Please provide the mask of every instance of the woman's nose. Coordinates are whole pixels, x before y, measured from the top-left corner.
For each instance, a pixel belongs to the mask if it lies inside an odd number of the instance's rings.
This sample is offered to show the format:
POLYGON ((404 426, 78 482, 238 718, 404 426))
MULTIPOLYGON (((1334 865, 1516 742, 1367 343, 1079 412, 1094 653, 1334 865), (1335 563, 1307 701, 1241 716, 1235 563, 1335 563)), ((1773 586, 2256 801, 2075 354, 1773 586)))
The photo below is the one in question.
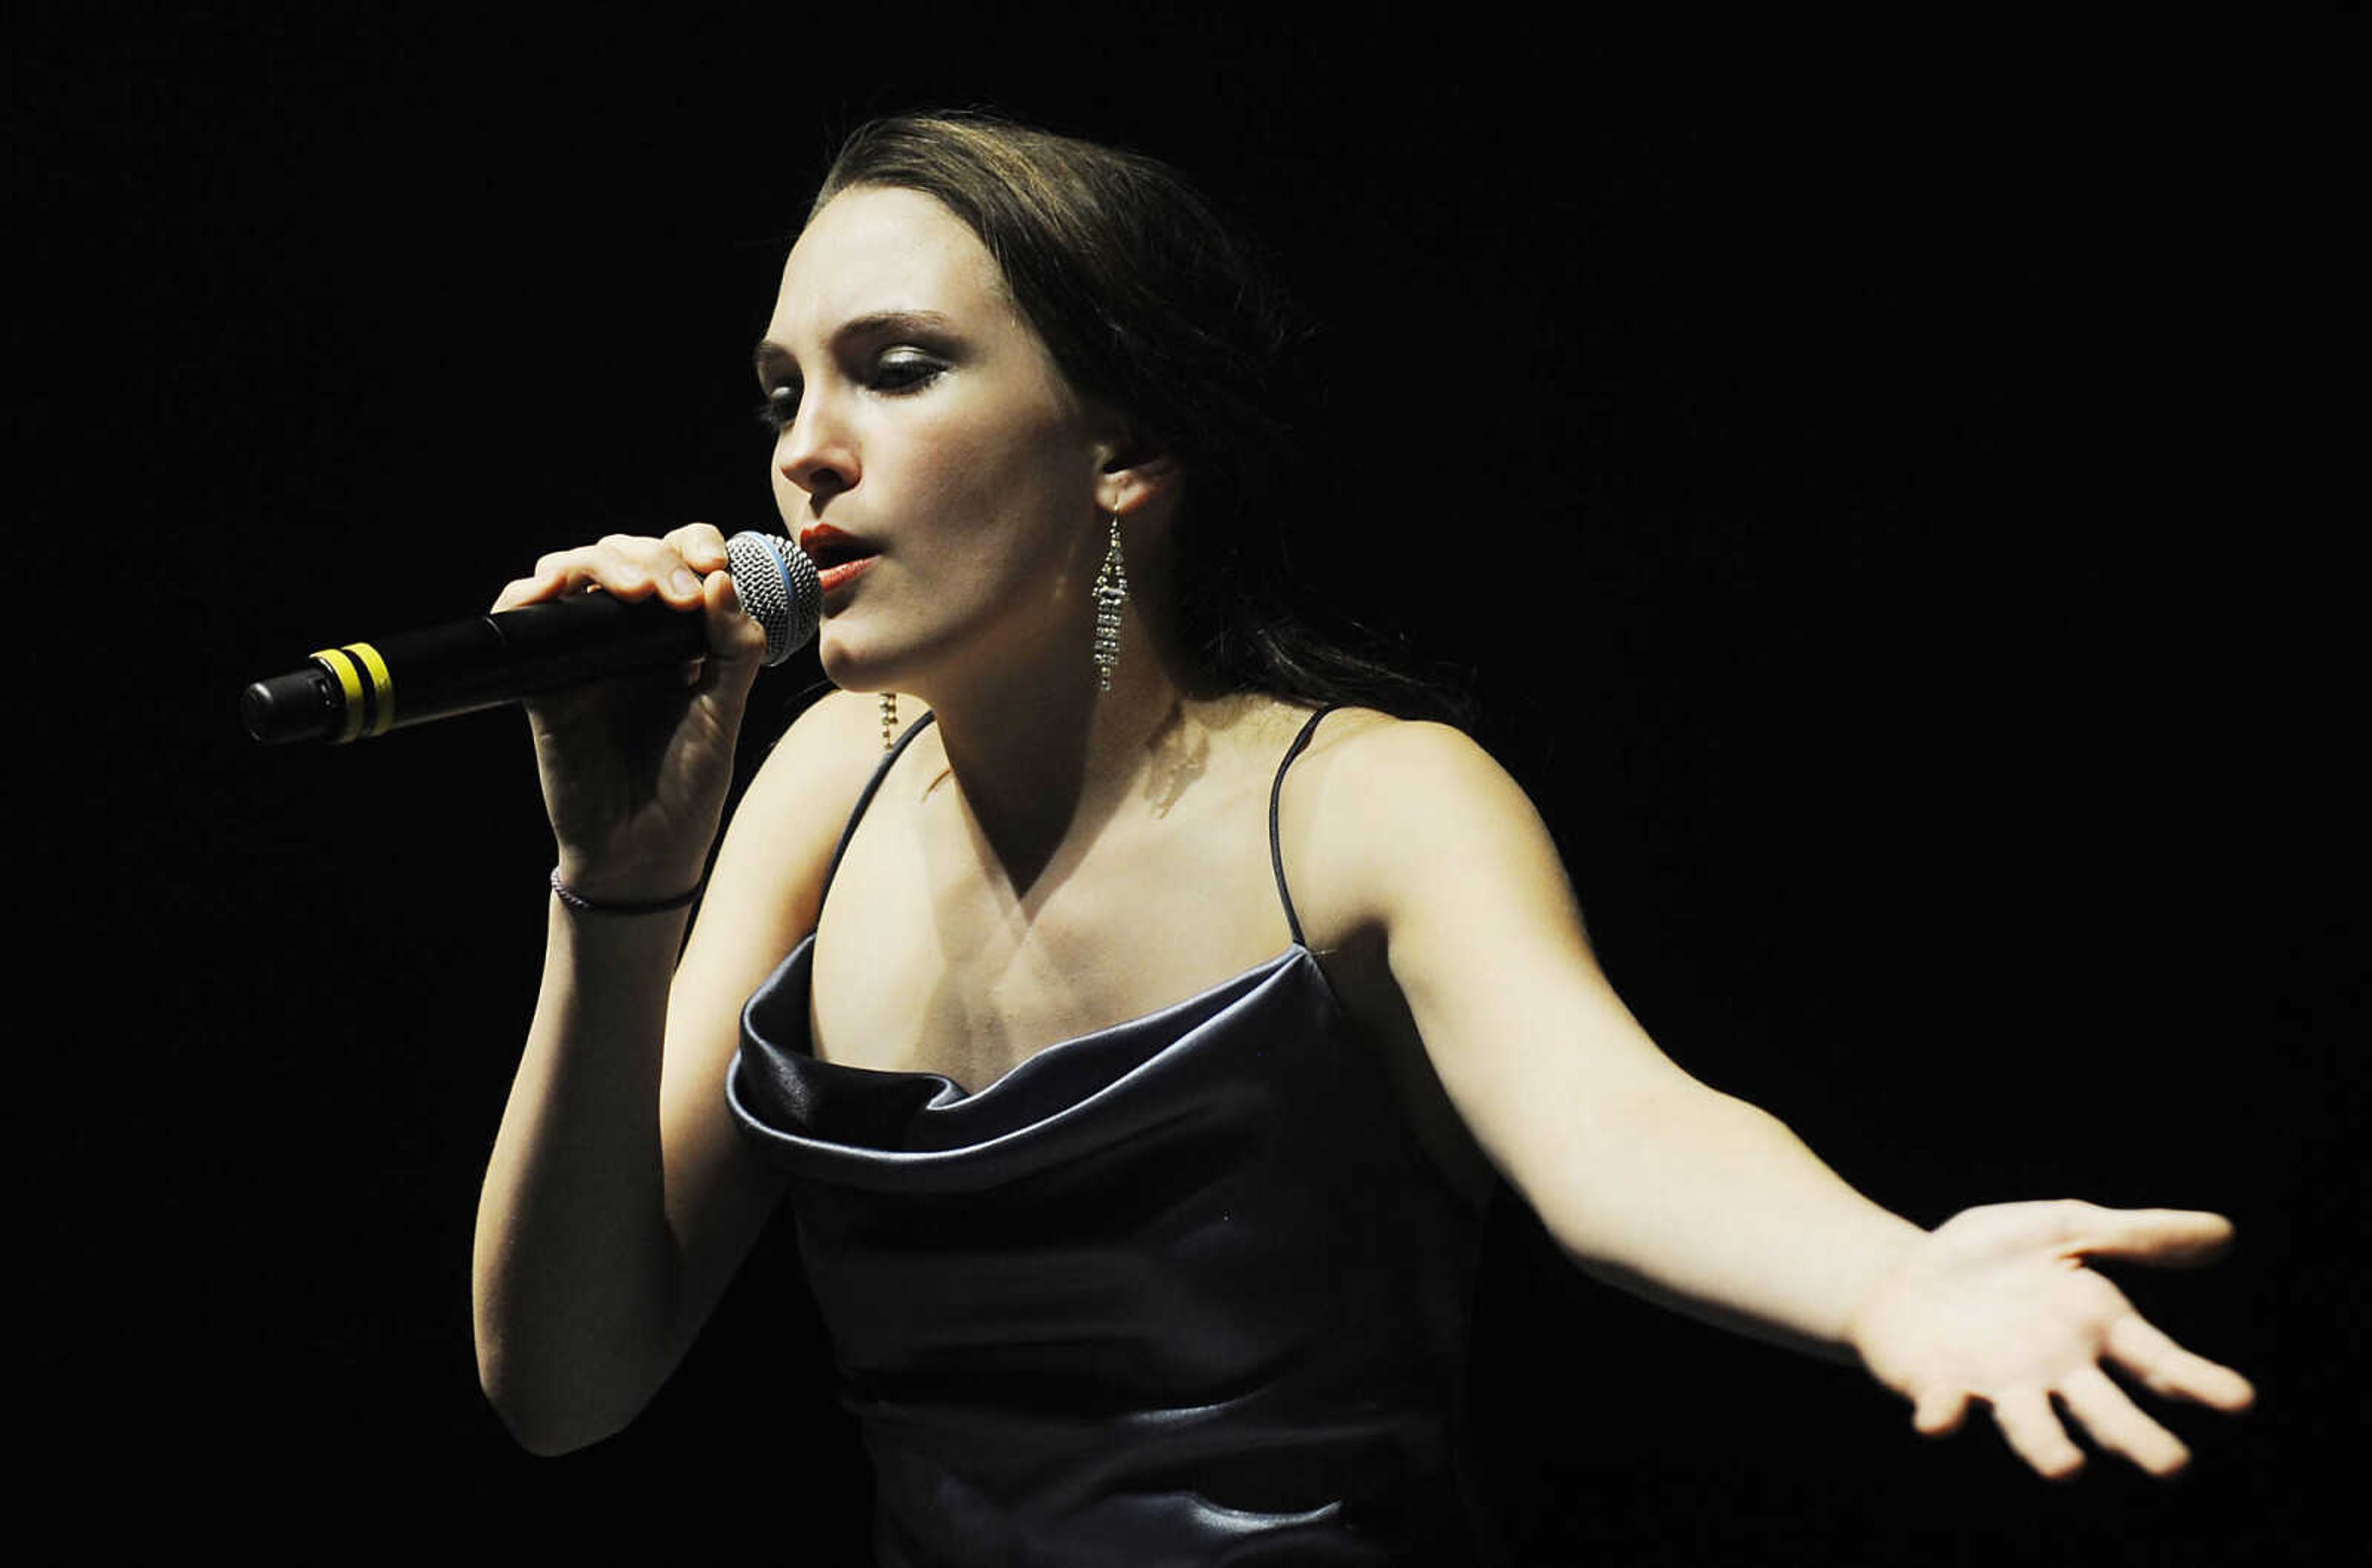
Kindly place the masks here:
POLYGON ((810 394, 785 431, 774 454, 778 470, 790 483, 811 495, 849 489, 856 482, 859 471, 853 443, 824 401, 810 394))

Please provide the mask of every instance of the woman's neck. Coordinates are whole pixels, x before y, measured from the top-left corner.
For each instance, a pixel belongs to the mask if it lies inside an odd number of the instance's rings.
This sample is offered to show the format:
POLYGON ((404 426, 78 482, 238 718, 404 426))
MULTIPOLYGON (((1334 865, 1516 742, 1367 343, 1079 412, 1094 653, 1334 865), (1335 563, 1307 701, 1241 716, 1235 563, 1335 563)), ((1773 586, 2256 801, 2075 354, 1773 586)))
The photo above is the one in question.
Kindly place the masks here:
POLYGON ((1078 647, 1036 649, 1037 658, 975 661, 977 679, 936 682, 928 692, 950 772, 969 812, 1017 895, 1033 886, 1065 842, 1092 836, 1134 795, 1194 704, 1185 694, 1156 633, 1140 614, 1125 621, 1110 691, 1101 691, 1088 656, 1088 628, 1083 615, 1078 647))

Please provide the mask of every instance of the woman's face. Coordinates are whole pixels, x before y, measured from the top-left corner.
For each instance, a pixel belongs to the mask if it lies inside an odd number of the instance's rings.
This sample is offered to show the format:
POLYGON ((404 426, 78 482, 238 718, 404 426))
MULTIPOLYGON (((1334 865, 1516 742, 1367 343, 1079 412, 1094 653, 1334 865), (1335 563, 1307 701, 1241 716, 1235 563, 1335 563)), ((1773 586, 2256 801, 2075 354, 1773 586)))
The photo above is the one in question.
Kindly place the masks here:
POLYGON ((773 486, 785 524, 822 569, 825 617, 819 641, 825 673, 853 690, 931 691, 935 673, 1024 667, 1065 636, 1084 670, 1091 621, 1089 586, 1103 552, 1096 481, 1111 450, 1109 425, 1076 396, 1007 295, 997 264, 972 231, 933 198, 908 190, 858 187, 840 193, 810 222, 792 250, 757 365, 776 434, 773 486))

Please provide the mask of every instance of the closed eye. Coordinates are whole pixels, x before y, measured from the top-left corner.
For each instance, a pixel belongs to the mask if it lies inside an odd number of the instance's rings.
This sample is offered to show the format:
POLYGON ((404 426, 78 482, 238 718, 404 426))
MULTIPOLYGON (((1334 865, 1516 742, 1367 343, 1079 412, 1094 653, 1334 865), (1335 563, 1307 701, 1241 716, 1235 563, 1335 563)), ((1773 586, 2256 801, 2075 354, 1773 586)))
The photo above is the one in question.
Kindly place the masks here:
POLYGON ((875 389, 894 394, 917 390, 936 379, 947 367, 943 361, 920 350, 907 346, 886 351, 876 362, 871 380, 875 389))
MULTIPOLYGON (((933 341, 952 331, 946 317, 931 311, 887 311, 858 318, 834 331, 833 340, 843 375, 863 389, 892 396, 916 393, 933 383, 951 366, 949 352, 913 341, 913 333, 933 341)), ((780 344, 762 339, 753 358, 766 401, 753 412, 760 425, 778 435, 795 422, 805 390, 793 356, 780 344)))
POLYGON ((761 425, 779 436, 796 419, 801 394, 801 387, 793 381, 776 384, 767 389, 765 400, 752 412, 761 425))

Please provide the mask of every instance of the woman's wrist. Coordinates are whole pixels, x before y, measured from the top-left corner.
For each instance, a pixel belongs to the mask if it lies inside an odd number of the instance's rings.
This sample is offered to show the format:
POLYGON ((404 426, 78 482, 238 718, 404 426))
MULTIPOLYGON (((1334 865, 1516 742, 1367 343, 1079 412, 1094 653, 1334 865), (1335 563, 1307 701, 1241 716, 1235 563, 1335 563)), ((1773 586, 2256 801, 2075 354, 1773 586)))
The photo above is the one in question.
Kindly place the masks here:
POLYGON ((692 902, 705 884, 710 842, 637 853, 574 845, 563 841, 558 844, 552 877, 555 894, 573 908, 599 908, 692 902))
POLYGON ((683 910, 694 902, 704 889, 705 877, 695 879, 679 892, 655 896, 631 891, 622 894, 604 889, 589 891, 565 879, 562 866, 555 865, 549 878, 552 893, 565 906, 576 912, 626 916, 665 913, 683 910))

